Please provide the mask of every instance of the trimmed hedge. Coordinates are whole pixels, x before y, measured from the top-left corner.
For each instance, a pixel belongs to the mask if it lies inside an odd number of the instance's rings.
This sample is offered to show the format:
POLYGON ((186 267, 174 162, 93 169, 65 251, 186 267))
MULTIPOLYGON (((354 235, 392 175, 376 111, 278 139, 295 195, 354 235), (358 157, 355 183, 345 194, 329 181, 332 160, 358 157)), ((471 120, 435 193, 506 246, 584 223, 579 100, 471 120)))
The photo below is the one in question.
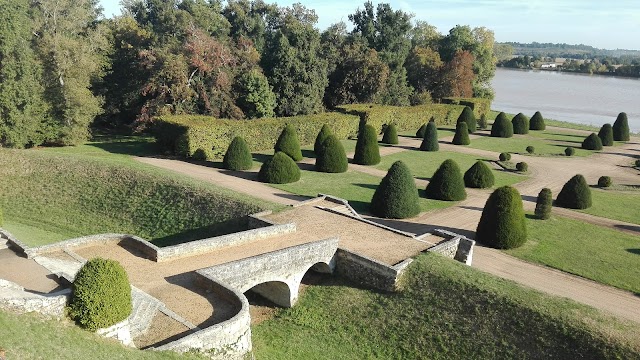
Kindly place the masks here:
POLYGON ((492 126, 491 131, 491 136, 496 137, 509 138, 513 136, 513 126, 512 122, 508 120, 504 112, 500 112, 497 116, 492 126))
POLYGON ((452 144, 457 145, 469 145, 470 141, 468 131, 468 127, 466 122, 462 121, 463 122, 458 122, 456 126, 456 131, 452 141, 452 144))
POLYGON ((72 286, 72 294, 68 314, 82 326, 91 331, 112 326, 126 319, 132 312, 131 288, 126 271, 117 261, 100 258, 94 258, 86 262, 78 272, 72 286))
POLYGON ((363 127, 362 131, 358 137, 355 150, 354 159, 354 163, 362 165, 375 165, 381 162, 377 137, 377 133, 373 126, 367 124, 363 127))
POLYGON ((320 151, 320 155, 316 156, 316 162, 315 166, 318 171, 329 173, 342 173, 347 171, 348 165, 348 160, 343 145, 334 135, 329 135, 325 140, 320 151))
POLYGON ((426 132, 427 124, 422 124, 419 129, 418 129, 416 133, 416 137, 420 138, 424 138, 426 132))
POLYGON ((546 125, 544 120, 543 117, 539 111, 536 111, 534 115, 531 118, 529 124, 529 129, 532 130, 544 130, 546 129, 546 125))
POLYGON ((613 137, 615 141, 629 141, 630 137, 628 121, 627 115, 625 112, 621 112, 618 116, 612 127, 613 133, 613 137))
POLYGON ((390 124, 385 127, 384 134, 382 139, 382 143, 391 144, 399 144, 397 130, 396 126, 392 123, 393 124, 390 124))
POLYGON ((556 199, 556 204, 559 206, 572 209, 584 209, 588 208, 592 205, 591 192, 589 187, 583 175, 577 174, 568 181, 563 187, 556 199))
POLYGON ((486 114, 482 114, 479 120, 478 119, 478 124, 479 128, 483 130, 487 128, 488 126, 488 122, 486 116, 486 114))
POLYGON ((484 161, 479 160, 466 171, 464 175, 464 182, 466 187, 473 188, 489 188, 493 186, 495 182, 495 178, 493 173, 490 168, 486 165, 484 161))
POLYGON ((585 138, 582 144, 582 148, 584 149, 591 150, 602 150, 603 146, 602 147, 602 142, 598 136, 594 133, 593 133, 589 135, 589 136, 585 138))
POLYGON ((239 136, 244 137, 251 152, 272 149, 278 138, 283 127, 288 124, 294 127, 298 136, 300 143, 304 145, 313 144, 318 133, 325 123, 340 140, 356 136, 358 131, 359 117, 352 115, 333 112, 320 114, 277 118, 266 118, 251 120, 231 120, 217 119, 209 116, 195 115, 161 116, 157 118, 152 129, 158 145, 165 151, 186 157, 192 157, 198 148, 203 148, 209 160, 222 158, 226 150, 234 137, 239 136))
POLYGON ((575 149, 572 147, 569 147, 565 148, 564 152, 566 156, 573 156, 575 153, 575 149))
POLYGON ((497 189, 491 194, 486 203, 476 230, 476 240, 482 243, 498 249, 510 249, 522 246, 527 241, 527 234, 526 223, 522 200, 520 193, 514 188, 510 186, 504 186, 497 189))
POLYGON ((518 162, 516 165, 516 170, 520 172, 527 172, 528 170, 528 164, 525 162, 518 162))
POLYGON ((476 118, 480 118, 483 114, 487 114, 491 109, 491 99, 481 98, 464 98, 446 97, 441 100, 443 104, 461 105, 469 107, 473 111, 476 118))
POLYGON ((612 125, 607 123, 603 125, 599 131, 598 136, 599 137, 601 141, 603 146, 613 146, 614 142, 612 125))
POLYGON ((598 186, 602 188, 604 188, 612 186, 612 181, 611 177, 607 176, 601 176, 598 180, 598 186))
POLYGON ((192 159, 199 161, 204 161, 209 160, 208 157, 207 152, 206 150, 202 148, 198 148, 194 153, 192 156, 192 159))
POLYGON ((438 151, 439 147, 437 129, 435 122, 429 122, 426 126, 426 130, 424 134, 423 140, 420 146, 420 151, 438 151))
POLYGON ((502 161, 510 161, 511 159, 511 154, 507 152, 504 152, 499 154, 499 160, 502 161))
POLYGON ((327 124, 323 124, 322 127, 317 136, 314 143, 314 152, 316 156, 320 155, 321 150, 324 142, 329 135, 333 135, 331 130, 327 124))
POLYGON ((407 166, 401 161, 396 161, 390 168, 386 176, 382 179, 373 196, 370 205, 370 209, 371 213, 378 217, 400 219, 413 217, 419 214, 420 210, 418 192, 411 172, 407 166))
POLYGON ((470 133, 474 133, 477 127, 476 118, 471 108, 467 106, 466 106, 460 115, 457 120, 457 123, 464 122, 467 124, 468 132, 470 133))
POLYGON ((466 194, 464 181, 459 167, 456 162, 450 159, 446 159, 439 167, 431 178, 426 188, 426 196, 432 199, 448 201, 458 201, 466 199, 466 194))
POLYGON ((274 152, 283 152, 291 157, 295 161, 300 161, 303 157, 301 152, 300 145, 295 129, 291 125, 287 124, 282 131, 274 147, 274 152))
POLYGON ((259 171, 259 180, 266 183, 282 184, 295 182, 300 179, 301 173, 298 166, 290 156, 282 152, 277 152, 272 158, 264 162, 259 171))
POLYGON ((552 191, 548 188, 543 188, 539 193, 537 198, 535 210, 534 212, 537 218, 543 220, 549 219, 551 214, 552 208, 552 191))
POLYGON ((532 154, 536 153, 535 152, 535 147, 531 146, 527 146, 526 149, 527 153, 532 154))
POLYGON ((519 113, 512 118, 513 132, 515 134, 528 134, 529 130, 529 121, 525 115, 521 113, 519 113))
POLYGON ((223 161, 223 165, 225 169, 238 171, 239 170, 247 170, 252 168, 253 164, 253 159, 248 147, 244 139, 238 136, 232 140, 232 141, 224 156, 223 161))

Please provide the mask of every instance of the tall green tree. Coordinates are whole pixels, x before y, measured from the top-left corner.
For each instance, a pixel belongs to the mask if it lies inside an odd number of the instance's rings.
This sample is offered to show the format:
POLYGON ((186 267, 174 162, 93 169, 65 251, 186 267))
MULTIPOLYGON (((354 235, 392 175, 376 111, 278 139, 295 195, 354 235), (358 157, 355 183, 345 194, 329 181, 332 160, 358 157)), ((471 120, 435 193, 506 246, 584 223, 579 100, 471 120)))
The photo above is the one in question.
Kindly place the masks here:
POLYGON ((441 70, 443 63, 438 52, 430 48, 414 47, 411 52, 405 64, 407 71, 409 84, 414 88, 415 92, 420 94, 425 93, 429 94, 438 93, 441 86, 441 70))
POLYGON ((258 69, 254 69, 240 76, 239 85, 239 93, 238 104, 243 111, 246 117, 251 118, 272 117, 275 115, 274 110, 276 103, 276 99, 275 95, 272 91, 267 79, 258 69))
POLYGON ((279 16, 279 11, 276 4, 268 4, 261 0, 229 0, 222 13, 227 20, 230 26, 230 35, 233 39, 238 40, 243 38, 248 39, 252 42, 260 54, 263 54, 267 43, 267 36, 273 29, 274 24, 276 23, 279 16))

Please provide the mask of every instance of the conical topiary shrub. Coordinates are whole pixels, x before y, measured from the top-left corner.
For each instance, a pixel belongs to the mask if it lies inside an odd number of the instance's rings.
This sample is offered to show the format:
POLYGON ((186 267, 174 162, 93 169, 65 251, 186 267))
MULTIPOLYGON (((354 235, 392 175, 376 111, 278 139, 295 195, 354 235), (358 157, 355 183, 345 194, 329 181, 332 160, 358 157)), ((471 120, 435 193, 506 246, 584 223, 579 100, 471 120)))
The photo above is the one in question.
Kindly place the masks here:
POLYGON ((354 163, 362 165, 377 165, 380 161, 379 147, 377 139, 377 134, 373 126, 367 124, 363 128, 358 137, 355 150, 354 159, 354 163))
POLYGON ((438 151, 439 147, 437 129, 435 122, 430 122, 426 125, 426 129, 425 131, 423 140, 420 147, 420 151, 438 151))
POLYGON ((238 171, 251 169, 253 165, 253 160, 247 144, 242 137, 236 136, 232 141, 229 146, 224 156, 223 161, 223 165, 225 169, 238 171))
POLYGON ((513 126, 512 122, 508 120, 505 114, 502 112, 499 113, 494 122, 491 129, 491 136, 496 137, 509 138, 513 136, 513 126))
POLYGON ((416 133, 416 137, 420 138, 424 138, 425 133, 427 126, 427 124, 423 124, 417 131, 416 133))
POLYGON ((464 182, 466 187, 473 188, 489 188, 493 186, 495 182, 495 178, 493 173, 490 168, 486 165, 484 161, 478 161, 473 165, 465 172, 464 177, 464 182))
POLYGON ((382 141, 382 143, 391 144, 398 144, 398 140, 397 129, 395 125, 396 124, 390 124, 386 126, 383 136, 382 141))
POLYGON ((302 159, 302 155, 299 142, 296 131, 293 126, 287 124, 281 133, 276 143, 274 148, 275 152, 282 152, 286 154, 291 157, 295 161, 299 161, 302 159))
POLYGON ((540 192, 537 198, 535 210, 535 214, 538 219, 545 220, 549 218, 551 213, 552 207, 552 191, 548 188, 543 188, 540 192))
POLYGON ((571 178, 563 187, 556 199, 556 205, 567 208, 574 209, 584 209, 588 208, 592 205, 591 192, 589 187, 585 179, 582 175, 578 174, 571 178))
POLYGON ((373 214, 379 217, 399 219, 413 217, 420 213, 418 192, 414 180, 408 167, 401 161, 396 161, 391 167, 376 189, 371 201, 370 210, 373 214))
POLYGON ((342 173, 347 171, 348 163, 344 148, 341 142, 333 135, 329 135, 325 140, 320 151, 320 155, 316 157, 316 162, 315 166, 318 171, 330 173, 342 173))
POLYGON ((504 249, 509 249, 516 248, 523 245, 527 239, 527 232, 522 200, 521 196, 517 190, 510 186, 504 186, 497 189, 491 194, 486 203, 476 230, 476 240, 484 244, 495 248, 504 249))
POLYGON ((468 132, 470 133, 474 133, 476 129, 477 125, 476 123, 476 119, 472 109, 470 107, 466 106, 463 110, 458 118, 457 123, 464 122, 467 124, 468 132))
POLYGON ((300 179, 300 170, 297 164, 293 160, 292 158, 283 152, 277 152, 272 158, 264 162, 259 172, 259 180, 268 183, 280 184, 296 182, 300 179))
POLYGON ((613 146, 613 132, 611 124, 604 124, 601 128, 598 134, 603 146, 613 146))
POLYGON ((314 152, 318 157, 320 154, 320 152, 323 144, 327 137, 332 134, 331 130, 327 124, 324 124, 318 134, 315 140, 314 147, 314 152))
POLYGON ((484 129, 483 130, 487 128, 488 124, 486 117, 486 114, 483 113, 478 121, 478 125, 480 129, 484 129))
POLYGON ((544 130, 546 129, 546 125, 542 116, 540 112, 536 111, 534 115, 531 118, 529 124, 529 129, 532 130, 544 130))
POLYGON ((469 145, 470 143, 469 135, 467 130, 467 126, 466 122, 458 122, 456 126, 456 132, 452 141, 453 145, 469 145))
POLYGON ((513 129, 513 133, 516 134, 528 134, 529 130, 529 121, 524 114, 520 113, 518 113, 512 120, 513 129))
POLYGON ((466 199, 466 193, 463 178, 460 170, 457 164, 452 159, 447 159, 439 167, 430 180, 426 188, 426 195, 428 198, 448 201, 458 201, 466 199))
POLYGON ((594 133, 593 133, 586 137, 582 144, 582 148, 584 149, 591 150, 602 150, 603 146, 602 147, 602 142, 598 136, 594 133))
POLYGON ((625 112, 621 112, 618 116, 612 127, 613 133, 613 139, 616 141, 629 141, 630 137, 628 121, 627 115, 625 112))

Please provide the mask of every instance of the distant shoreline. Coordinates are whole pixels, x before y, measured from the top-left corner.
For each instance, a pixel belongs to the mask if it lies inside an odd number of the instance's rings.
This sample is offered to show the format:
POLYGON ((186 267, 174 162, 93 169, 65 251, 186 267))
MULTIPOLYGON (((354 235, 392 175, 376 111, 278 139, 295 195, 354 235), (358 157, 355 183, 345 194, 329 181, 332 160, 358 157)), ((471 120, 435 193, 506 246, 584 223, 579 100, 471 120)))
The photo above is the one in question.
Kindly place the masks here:
POLYGON ((588 77, 596 76, 600 76, 610 78, 608 77, 613 77, 617 79, 640 80, 640 77, 633 77, 616 75, 615 73, 595 73, 591 74, 582 72, 570 71, 565 71, 558 69, 527 69, 507 67, 496 66, 496 70, 500 69, 501 70, 517 71, 530 72, 541 72, 556 73, 564 75, 564 74, 573 75, 590 76, 588 77))

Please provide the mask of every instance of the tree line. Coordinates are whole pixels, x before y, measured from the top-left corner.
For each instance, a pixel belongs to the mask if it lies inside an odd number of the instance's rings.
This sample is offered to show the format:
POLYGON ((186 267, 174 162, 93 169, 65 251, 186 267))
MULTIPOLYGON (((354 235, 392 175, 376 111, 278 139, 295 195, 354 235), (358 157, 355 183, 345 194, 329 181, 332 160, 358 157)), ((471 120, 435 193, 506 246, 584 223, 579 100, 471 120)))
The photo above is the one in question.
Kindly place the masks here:
POLYGON ((373 103, 403 106, 432 102, 448 96, 493 97, 489 83, 495 72, 494 32, 482 27, 456 26, 446 34, 439 33, 435 27, 385 3, 374 6, 370 1, 347 16, 353 27, 350 31, 344 22, 333 24, 323 31, 316 29, 318 18, 314 11, 300 4, 283 7, 257 0, 229 0, 224 4, 218 0, 122 0, 122 16, 104 20, 97 0, 1 0, 3 5, 0 17, 0 145, 7 147, 29 147, 45 144, 75 145, 86 141, 93 127, 115 128, 139 131, 148 128, 155 116, 166 114, 205 114, 220 118, 244 119, 317 113, 347 103, 373 103))

